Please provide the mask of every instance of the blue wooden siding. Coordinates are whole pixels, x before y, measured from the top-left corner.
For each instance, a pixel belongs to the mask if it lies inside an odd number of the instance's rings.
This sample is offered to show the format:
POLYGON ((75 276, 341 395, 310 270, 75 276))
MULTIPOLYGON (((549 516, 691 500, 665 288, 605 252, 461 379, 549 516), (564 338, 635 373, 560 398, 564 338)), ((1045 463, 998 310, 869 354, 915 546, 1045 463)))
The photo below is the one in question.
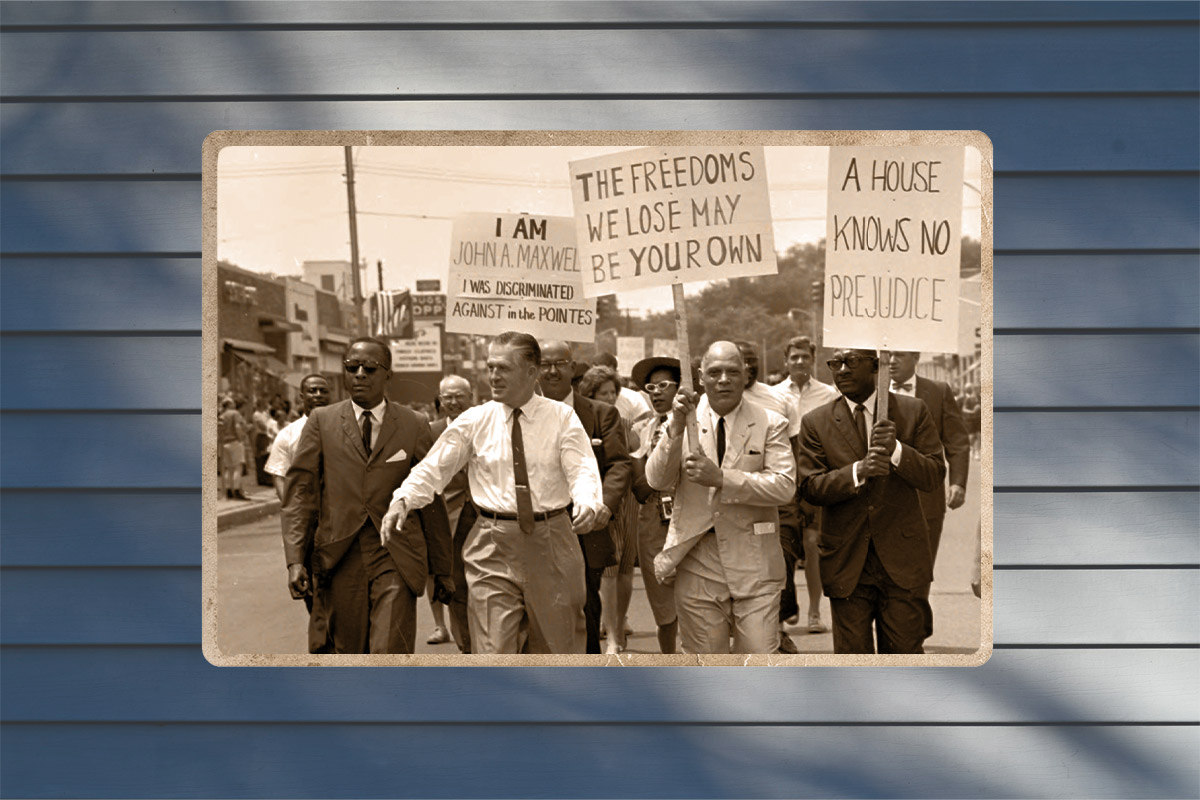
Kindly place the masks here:
POLYGON ((1197 796, 1200 545, 1200 389, 1200 6, 1194 3, 143 3, 0 3, 0 485, 0 618, 3 793, 16 796, 616 796, 1197 796), (217 669, 200 654, 200 144, 210 131, 228 128, 798 129, 917 128, 984 130, 995 143, 995 655, 975 670, 217 669))

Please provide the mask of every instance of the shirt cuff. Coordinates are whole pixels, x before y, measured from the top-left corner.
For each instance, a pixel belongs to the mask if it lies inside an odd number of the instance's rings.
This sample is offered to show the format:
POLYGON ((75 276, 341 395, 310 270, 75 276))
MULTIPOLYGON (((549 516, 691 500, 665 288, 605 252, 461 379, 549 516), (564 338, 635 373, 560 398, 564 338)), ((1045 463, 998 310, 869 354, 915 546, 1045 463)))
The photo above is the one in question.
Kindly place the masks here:
POLYGON ((893 466, 899 467, 901 460, 901 450, 902 446, 901 442, 897 441, 896 446, 891 455, 890 460, 893 466))
POLYGON ((852 465, 852 476, 854 485, 856 488, 862 485, 864 483, 859 480, 857 467, 859 462, 855 461, 852 465))

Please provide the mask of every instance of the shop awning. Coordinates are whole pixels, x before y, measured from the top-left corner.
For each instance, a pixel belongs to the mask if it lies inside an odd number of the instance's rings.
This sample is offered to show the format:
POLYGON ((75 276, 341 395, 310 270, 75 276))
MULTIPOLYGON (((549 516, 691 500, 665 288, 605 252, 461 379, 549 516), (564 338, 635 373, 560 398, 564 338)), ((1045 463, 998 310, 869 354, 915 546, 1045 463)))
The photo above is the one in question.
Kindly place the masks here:
POLYGON ((276 333, 299 332, 303 330, 302 326, 295 322, 290 321, 285 317, 267 312, 259 312, 259 325, 261 330, 265 332, 276 333))
POLYGON ((235 350, 252 353, 265 354, 275 354, 275 348, 259 342, 229 338, 222 338, 222 346, 235 350))

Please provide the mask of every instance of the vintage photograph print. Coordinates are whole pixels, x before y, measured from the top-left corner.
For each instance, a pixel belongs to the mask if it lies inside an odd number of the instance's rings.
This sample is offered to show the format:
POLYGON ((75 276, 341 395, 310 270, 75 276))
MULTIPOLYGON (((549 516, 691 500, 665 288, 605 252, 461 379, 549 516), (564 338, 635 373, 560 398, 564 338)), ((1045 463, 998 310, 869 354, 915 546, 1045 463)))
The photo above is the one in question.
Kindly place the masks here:
POLYGON ((204 148, 204 643, 207 659, 218 665, 980 665, 991 655, 992 143, 980 132, 219 132, 210 135, 204 148))

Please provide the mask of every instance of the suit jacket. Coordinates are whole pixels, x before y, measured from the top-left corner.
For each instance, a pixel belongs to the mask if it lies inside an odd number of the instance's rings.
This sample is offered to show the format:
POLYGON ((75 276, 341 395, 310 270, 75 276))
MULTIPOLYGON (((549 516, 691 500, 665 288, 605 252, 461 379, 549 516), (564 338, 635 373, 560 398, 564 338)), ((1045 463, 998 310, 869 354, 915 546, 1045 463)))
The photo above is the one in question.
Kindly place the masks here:
MULTIPOLYGON (((678 437, 662 436, 646 462, 646 477, 651 488, 674 492, 673 512, 664 549, 655 560, 655 572, 660 581, 670 577, 710 524, 717 538, 719 551, 730 591, 736 597, 751 597, 781 591, 785 577, 785 566, 779 538, 778 506, 792 499, 795 493, 795 463, 787 432, 787 421, 782 417, 745 401, 727 434, 726 449, 722 463, 723 487, 716 489, 691 482, 682 471, 688 447, 686 433, 678 437)), ((706 454, 716 454, 716 432, 708 422, 708 399, 702 396, 697 410, 700 449, 706 454)))
MULTIPOLYGON (((915 380, 915 396, 926 404, 943 447, 945 460, 948 464, 949 484, 966 487, 971 459, 969 436, 963 416, 950 386, 946 383, 917 376, 915 380)), ((944 518, 946 511, 946 491, 944 481, 932 493, 921 492, 921 499, 926 519, 935 520, 944 518)))
MULTIPOLYGON (((329 406, 313 410, 298 441, 287 477, 283 510, 285 554, 289 565, 302 562, 311 553, 314 572, 330 572, 345 554, 368 519, 379 529, 394 492, 415 464, 427 453, 433 441, 428 423, 411 410, 395 402, 387 402, 375 447, 368 459, 350 399, 329 406)), ((393 536, 387 548, 402 578, 416 597, 423 593, 428 574, 450 575, 452 570, 450 533, 444 504, 439 496, 427 507, 408 517, 398 536, 393 536)))
POLYGON ((933 566, 927 526, 917 492, 934 490, 945 479, 941 445, 928 410, 920 399, 889 393, 888 417, 897 425, 897 441, 903 444, 900 462, 887 476, 868 479, 864 485, 855 487, 851 466, 865 456, 867 449, 859 437, 851 412, 841 397, 807 414, 802 421, 798 470, 803 498, 824 508, 824 522, 820 539, 820 572, 826 596, 845 598, 857 587, 871 541, 890 578, 903 588, 914 589, 932 582, 933 566))
MULTIPOLYGON (((633 467, 618 413, 613 406, 597 402, 575 393, 573 399, 575 412, 590 440, 602 480, 603 501, 613 514, 618 513, 625 494, 630 490, 633 478, 633 467)), ((584 553, 586 566, 591 569, 597 569, 617 563, 615 546, 608 526, 579 536, 584 553)))

